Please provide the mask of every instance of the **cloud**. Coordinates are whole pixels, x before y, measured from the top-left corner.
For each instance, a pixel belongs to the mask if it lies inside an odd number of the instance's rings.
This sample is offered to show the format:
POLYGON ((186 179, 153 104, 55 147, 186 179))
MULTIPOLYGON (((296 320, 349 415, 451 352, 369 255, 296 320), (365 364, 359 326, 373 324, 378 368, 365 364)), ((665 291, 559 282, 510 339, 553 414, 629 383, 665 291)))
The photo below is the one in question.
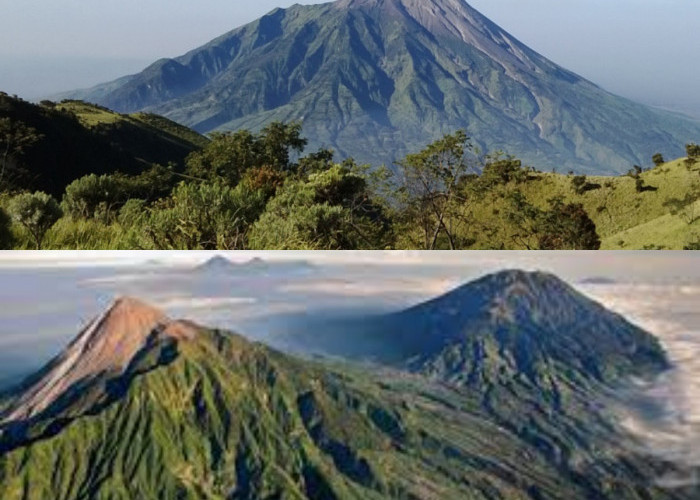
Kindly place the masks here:
POLYGON ((338 279, 332 279, 298 283, 293 283, 281 286, 280 291, 288 293, 305 293, 354 297, 385 296, 388 294, 413 295, 431 297, 443 294, 461 284, 463 280, 457 280, 445 278, 437 279, 399 279, 385 278, 379 281, 358 281, 338 279))
POLYGON ((232 306, 249 305, 257 303, 257 299, 250 297, 186 297, 172 297, 153 301, 154 305, 162 309, 210 309, 227 308, 232 306))

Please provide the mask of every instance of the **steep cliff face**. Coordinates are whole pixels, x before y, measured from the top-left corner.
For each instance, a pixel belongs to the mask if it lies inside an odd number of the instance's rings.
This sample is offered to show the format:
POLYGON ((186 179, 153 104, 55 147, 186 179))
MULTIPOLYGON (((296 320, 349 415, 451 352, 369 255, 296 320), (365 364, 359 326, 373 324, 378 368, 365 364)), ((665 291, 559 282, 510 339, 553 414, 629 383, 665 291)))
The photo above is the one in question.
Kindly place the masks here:
POLYGON ((150 110, 205 132, 242 128, 257 129, 274 120, 301 120, 312 147, 334 147, 341 156, 351 155, 362 161, 391 163, 443 134, 463 127, 483 151, 505 150, 538 167, 614 173, 627 171, 632 163, 647 163, 654 152, 660 151, 669 157, 681 156, 684 144, 700 137, 700 123, 653 110, 612 95, 536 53, 461 0, 339 0, 333 3, 279 9, 180 57, 158 61, 140 73, 94 88, 69 94, 122 111, 150 110))

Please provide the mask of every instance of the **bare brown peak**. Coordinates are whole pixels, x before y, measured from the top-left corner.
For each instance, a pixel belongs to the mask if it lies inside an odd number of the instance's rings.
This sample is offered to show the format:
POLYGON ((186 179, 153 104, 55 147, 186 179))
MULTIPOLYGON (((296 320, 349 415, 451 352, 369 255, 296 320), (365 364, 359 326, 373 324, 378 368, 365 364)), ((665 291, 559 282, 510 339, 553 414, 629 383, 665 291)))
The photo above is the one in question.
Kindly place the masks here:
POLYGON ((359 8, 363 7, 367 8, 378 7, 394 7, 404 9, 410 12, 417 12, 419 11, 430 12, 436 15, 443 15, 460 11, 466 12, 472 9, 465 0, 337 0, 335 3, 338 8, 359 8))
POLYGON ((125 315, 142 317, 143 318, 165 318, 165 314, 159 309, 137 298, 128 296, 123 296, 115 299, 110 306, 106 310, 106 317, 115 316, 119 316, 120 317, 125 315))
POLYGON ((66 391, 80 382, 105 374, 118 374, 124 372, 139 353, 152 342, 168 338, 180 341, 193 339, 199 328, 194 324, 184 321, 172 321, 160 310, 138 299, 130 297, 122 297, 117 299, 102 313, 91 321, 51 365, 42 378, 26 390, 4 421, 20 420, 33 417, 47 409, 66 391))
POLYGON ((174 321, 167 317, 163 311, 137 298, 125 296, 116 299, 101 316, 94 320, 97 324, 94 333, 101 336, 116 337, 127 344, 132 343, 142 343, 150 336, 165 336, 183 340, 191 338, 196 328, 194 324, 184 321, 174 321))
POLYGON ((335 5, 339 8, 349 10, 374 10, 389 18, 409 20, 418 24, 434 35, 452 37, 475 46, 488 53, 492 52, 494 43, 509 43, 502 39, 506 34, 463 0, 338 0, 335 5))

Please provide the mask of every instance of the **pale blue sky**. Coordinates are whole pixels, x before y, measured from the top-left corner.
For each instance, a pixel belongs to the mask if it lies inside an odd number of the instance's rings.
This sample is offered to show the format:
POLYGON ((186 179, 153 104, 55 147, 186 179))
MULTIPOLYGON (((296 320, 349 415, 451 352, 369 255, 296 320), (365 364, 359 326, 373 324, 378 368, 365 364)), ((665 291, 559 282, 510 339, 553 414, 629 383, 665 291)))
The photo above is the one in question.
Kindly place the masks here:
MULTIPOLYGON (((252 20, 278 6, 285 7, 296 2, 287 0, 259 0, 252 2, 237 0, 21 0, 0 0, 0 89, 30 98, 92 84, 139 70, 157 58, 177 56, 227 31, 252 20)), ((694 64, 700 44, 697 35, 697 21, 700 17, 700 0, 471 0, 471 4, 531 47, 560 64, 619 94, 654 104, 688 110, 700 115, 700 69, 694 64)))

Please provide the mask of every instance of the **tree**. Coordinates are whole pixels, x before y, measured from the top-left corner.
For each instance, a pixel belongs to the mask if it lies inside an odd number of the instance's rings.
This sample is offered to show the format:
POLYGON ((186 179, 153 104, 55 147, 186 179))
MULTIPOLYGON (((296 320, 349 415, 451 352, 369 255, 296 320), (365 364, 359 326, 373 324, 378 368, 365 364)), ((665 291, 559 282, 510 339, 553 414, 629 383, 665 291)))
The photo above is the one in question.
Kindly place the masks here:
POLYGON ((188 175, 202 180, 222 180, 232 186, 236 185, 246 171, 254 167, 268 167, 283 172, 294 171, 297 165, 289 160, 292 152, 301 153, 308 141, 301 137, 301 124, 273 122, 256 135, 246 130, 235 132, 214 133, 210 142, 202 150, 191 153, 186 160, 188 175))
POLYGON ((683 198, 671 198, 666 200, 663 205, 670 209, 671 214, 679 216, 686 224, 691 225, 700 218, 700 210, 697 206, 697 202, 700 201, 700 184, 698 181, 694 181, 691 185, 689 190, 683 198))
POLYGON ((541 209, 529 203, 521 192, 517 191, 509 195, 510 209, 508 217, 513 226, 514 230, 512 237, 518 246, 529 249, 552 250, 578 250, 589 249, 596 250, 600 248, 600 239, 597 233, 595 224, 590 218, 581 204, 565 203, 561 197, 554 197, 548 201, 549 207, 545 209, 541 209))
POLYGON ((392 241, 390 222, 385 216, 383 209, 372 197, 365 178, 349 166, 336 164, 330 169, 310 175, 308 179, 290 179, 269 203, 260 218, 254 225, 250 234, 250 247, 258 249, 325 249, 329 250, 386 248, 392 241))
POLYGON ((37 249, 41 249, 46 232, 54 225, 62 215, 62 211, 58 203, 54 198, 47 194, 42 192, 37 192, 33 193, 26 193, 20 194, 12 198, 9 203, 9 211, 12 218, 20 224, 28 231, 35 243, 37 249))
POLYGON ((586 191, 587 178, 584 174, 579 176, 574 176, 571 180, 571 184, 573 189, 576 194, 581 195, 586 191))
POLYGON ((484 187, 490 188, 496 185, 503 184, 507 184, 512 181, 519 183, 526 181, 528 176, 528 170, 522 167, 522 161, 512 156, 508 156, 501 152, 498 152, 486 157, 481 175, 480 182, 484 187))
POLYGON ((700 145, 694 143, 690 143, 686 145, 686 153, 687 157, 685 161, 686 167, 690 168, 697 162, 700 157, 700 145))
POLYGON ((15 121, 8 118, 0 118, 0 191, 4 190, 11 184, 13 176, 20 176, 22 172, 19 163, 19 159, 24 152, 32 145, 39 141, 43 137, 34 129, 27 126, 21 121, 15 121))
POLYGON ((297 166, 290 161, 290 152, 302 153, 309 140, 301 137, 302 126, 300 122, 294 122, 286 124, 279 122, 274 122, 263 128, 257 139, 260 158, 258 166, 266 165, 282 171, 292 170, 297 166))
POLYGON ((12 249, 13 239, 11 229, 11 219, 4 210, 0 207, 0 250, 12 249))
POLYGON ((191 153, 186 160, 188 175, 205 180, 222 180, 231 185, 235 185, 245 171, 257 163, 256 138, 250 131, 244 130, 233 133, 229 132, 212 134, 211 140, 202 150, 191 153))
POLYGON ((411 223, 419 222, 423 236, 423 247, 427 250, 434 250, 437 246, 440 235, 444 234, 451 250, 458 248, 457 234, 459 227, 467 222, 466 210, 467 196, 459 189, 464 177, 475 167, 470 159, 473 155, 473 147, 464 131, 458 131, 432 143, 420 153, 409 155, 399 163, 400 177, 399 201, 401 205, 400 213, 404 221, 411 223))
POLYGON ((561 197, 549 199, 550 208, 541 215, 538 224, 538 238, 539 248, 543 250, 563 250, 567 249, 576 250, 596 250, 600 248, 601 242, 596 230, 596 224, 590 219, 582 204, 565 203, 561 197))
POLYGON ((653 155, 652 160, 656 167, 663 165, 665 162, 663 155, 661 153, 657 153, 653 155))

